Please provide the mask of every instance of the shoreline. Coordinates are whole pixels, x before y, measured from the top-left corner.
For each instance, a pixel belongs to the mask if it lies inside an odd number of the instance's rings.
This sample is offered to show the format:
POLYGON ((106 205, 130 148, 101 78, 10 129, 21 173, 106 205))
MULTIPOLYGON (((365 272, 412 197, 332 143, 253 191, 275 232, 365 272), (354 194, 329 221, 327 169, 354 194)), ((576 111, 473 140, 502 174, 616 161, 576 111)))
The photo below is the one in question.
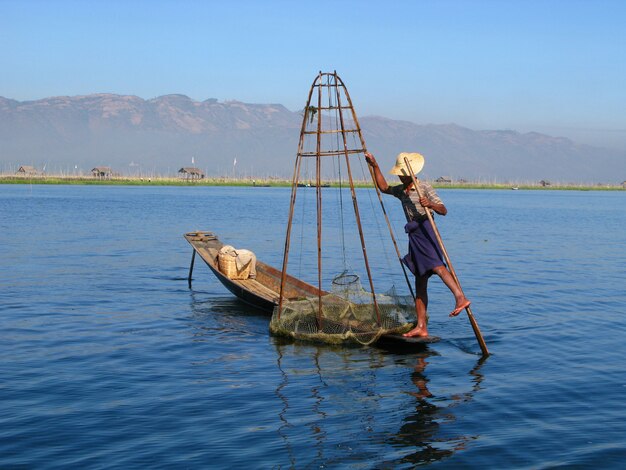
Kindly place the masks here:
MULTIPOLYGON (((0 184, 32 184, 55 185, 118 185, 141 186, 230 186, 253 187, 291 187, 291 180, 283 179, 221 178, 208 178, 189 180, 178 178, 164 177, 144 178, 122 177, 100 178, 80 176, 40 175, 27 176, 15 175, 0 175, 0 184)), ((621 191, 626 190, 626 185, 620 184, 564 184, 558 183, 543 185, 539 183, 496 183, 466 182, 438 183, 434 181, 429 181, 436 189, 477 189, 524 190, 538 190, 621 191)), ((373 183, 366 181, 355 181, 353 185, 357 188, 373 188, 373 183)), ((326 180, 322 182, 329 187, 347 187, 347 183, 343 182, 340 186, 339 181, 326 180)))

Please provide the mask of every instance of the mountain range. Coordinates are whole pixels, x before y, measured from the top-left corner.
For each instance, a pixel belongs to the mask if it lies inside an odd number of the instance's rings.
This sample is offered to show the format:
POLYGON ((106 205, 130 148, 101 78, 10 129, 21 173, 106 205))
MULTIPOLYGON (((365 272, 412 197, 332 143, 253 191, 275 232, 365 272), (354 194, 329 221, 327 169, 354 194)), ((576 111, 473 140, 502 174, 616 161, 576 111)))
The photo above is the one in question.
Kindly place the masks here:
MULTIPOLYGON (((3 172, 15 171, 20 165, 32 165, 40 169, 47 167, 47 172, 80 171, 87 173, 95 166, 108 166, 120 174, 151 174, 174 175, 180 167, 196 166, 206 171, 208 176, 291 177, 302 120, 302 112, 289 110, 281 104, 254 104, 213 99, 195 101, 184 95, 167 95, 147 100, 134 96, 110 94, 54 97, 31 101, 19 101, 0 97, 0 166, 3 172)), ((368 149, 385 165, 391 165, 399 151, 417 151, 426 156, 425 178, 444 176, 471 181, 499 181, 530 182, 542 179, 563 183, 618 183, 626 179, 626 151, 611 150, 576 143, 569 139, 534 132, 522 133, 511 130, 473 130, 453 124, 420 124, 374 116, 362 116, 359 120, 368 149)))

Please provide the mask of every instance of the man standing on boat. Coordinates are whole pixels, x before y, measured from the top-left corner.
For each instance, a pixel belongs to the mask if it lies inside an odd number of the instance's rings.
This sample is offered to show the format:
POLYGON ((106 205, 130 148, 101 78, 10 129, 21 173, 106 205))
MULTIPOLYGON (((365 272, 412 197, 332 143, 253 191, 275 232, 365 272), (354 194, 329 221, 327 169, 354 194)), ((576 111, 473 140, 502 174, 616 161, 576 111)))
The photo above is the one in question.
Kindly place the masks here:
POLYGON ((428 280, 433 273, 437 274, 455 297, 455 307, 449 316, 456 316, 463 310, 469 306, 471 302, 466 298, 446 266, 435 236, 432 226, 426 214, 426 209, 443 216, 447 215, 447 209, 432 186, 428 183, 422 181, 418 182, 423 197, 420 198, 405 163, 404 159, 408 158, 411 168, 418 173, 424 165, 424 157, 418 153, 400 153, 397 158, 395 166, 390 170, 390 174, 397 175, 401 181, 400 185, 389 186, 379 167, 375 157, 370 153, 365 153, 366 162, 372 167, 376 184, 379 190, 383 193, 392 195, 400 199, 407 221, 405 229, 409 237, 409 253, 402 259, 416 277, 415 283, 416 295, 415 304, 417 319, 417 326, 403 335, 409 337, 428 337, 427 314, 428 296, 427 292, 428 280))

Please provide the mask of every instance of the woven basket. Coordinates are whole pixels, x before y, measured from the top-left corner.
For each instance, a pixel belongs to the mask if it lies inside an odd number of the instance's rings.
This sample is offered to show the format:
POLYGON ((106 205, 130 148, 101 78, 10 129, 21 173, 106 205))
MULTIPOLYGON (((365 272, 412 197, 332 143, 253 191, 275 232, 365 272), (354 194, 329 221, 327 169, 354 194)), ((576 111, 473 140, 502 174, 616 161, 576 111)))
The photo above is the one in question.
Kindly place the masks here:
POLYGON ((230 279, 237 280, 244 280, 249 278, 250 268, 252 263, 248 263, 242 270, 237 270, 236 257, 228 254, 218 254, 218 260, 219 270, 230 279))

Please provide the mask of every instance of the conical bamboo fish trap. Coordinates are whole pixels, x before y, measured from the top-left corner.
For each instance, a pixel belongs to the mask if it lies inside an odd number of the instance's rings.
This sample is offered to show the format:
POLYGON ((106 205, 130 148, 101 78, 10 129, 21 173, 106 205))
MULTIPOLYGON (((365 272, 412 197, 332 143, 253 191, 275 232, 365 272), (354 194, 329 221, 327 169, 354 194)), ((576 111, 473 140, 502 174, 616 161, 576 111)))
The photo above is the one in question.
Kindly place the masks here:
MULTIPOLYGON (((352 163, 362 160, 367 151, 357 116, 345 85, 336 72, 324 73, 320 72, 311 86, 304 111, 292 182, 289 214, 284 249, 279 303, 274 312, 270 327, 273 333, 327 342, 355 341, 368 344, 374 341, 383 334, 406 331, 411 328, 411 320, 414 316, 413 298, 379 293, 372 274, 354 181, 352 163), (323 179, 323 162, 332 160, 338 167, 344 168, 353 209, 355 236, 359 244, 367 287, 362 288, 359 277, 344 273, 334 278, 330 291, 323 286, 323 266, 330 259, 325 253, 323 242, 324 227, 322 222, 323 194, 327 189, 323 179), (316 268, 318 292, 317 298, 287 299, 284 292, 285 277, 288 270, 294 213, 299 187, 310 185, 315 191, 316 268), (310 162, 314 165, 315 178, 302 184, 302 168, 310 162)), ((399 251, 379 191, 375 189, 400 264, 404 270, 399 251)), ((405 270, 404 277, 411 288, 405 270)), ((342 240, 344 226, 342 221, 342 240)))

